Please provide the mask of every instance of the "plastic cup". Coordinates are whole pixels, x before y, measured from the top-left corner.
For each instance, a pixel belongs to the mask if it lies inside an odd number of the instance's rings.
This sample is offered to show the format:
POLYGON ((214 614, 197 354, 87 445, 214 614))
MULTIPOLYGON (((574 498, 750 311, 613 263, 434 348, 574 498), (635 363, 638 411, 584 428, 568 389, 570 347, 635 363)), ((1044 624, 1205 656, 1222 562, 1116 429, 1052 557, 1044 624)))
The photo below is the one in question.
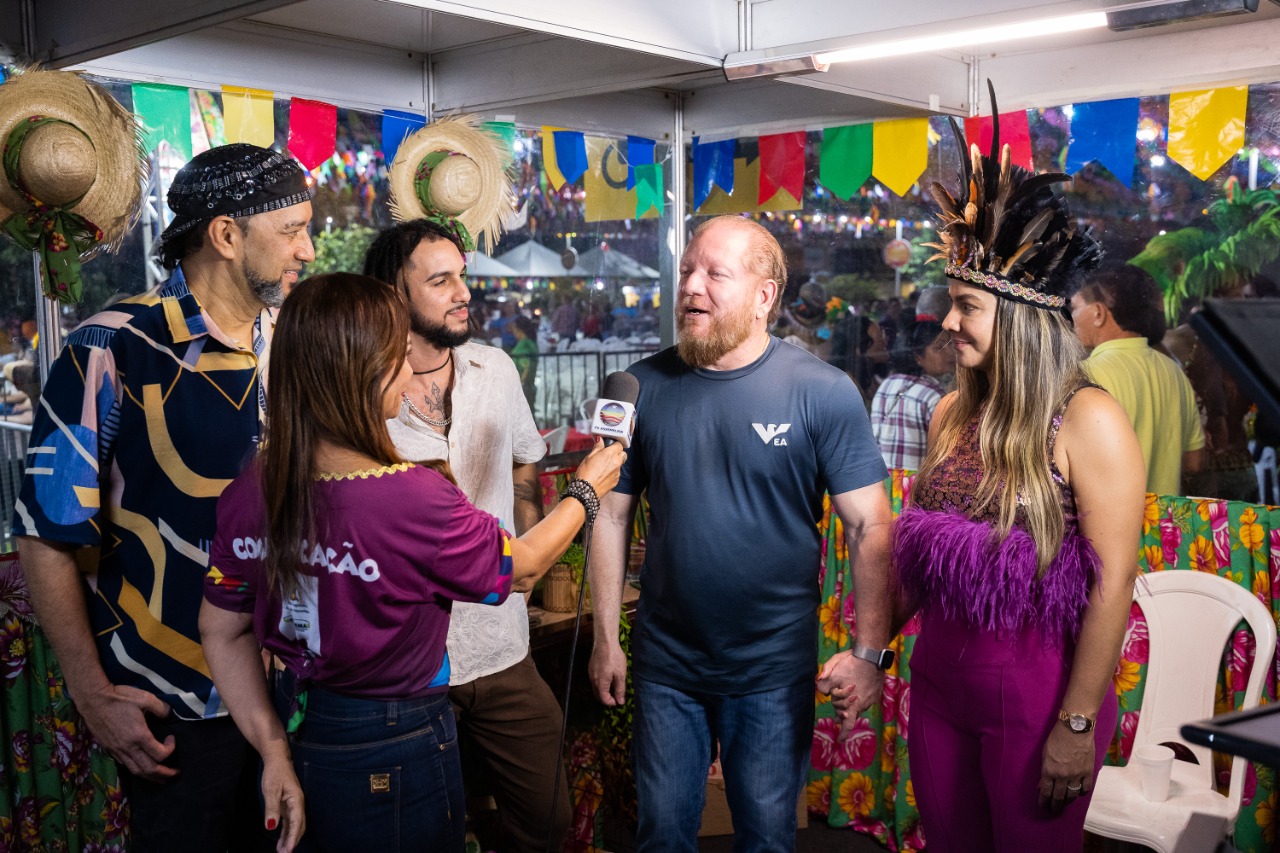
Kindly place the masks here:
POLYGON ((1164 802, 1168 797, 1174 754, 1173 750, 1166 746, 1151 744, 1136 747, 1133 753, 1133 759, 1139 766, 1143 794, 1150 802, 1164 802))

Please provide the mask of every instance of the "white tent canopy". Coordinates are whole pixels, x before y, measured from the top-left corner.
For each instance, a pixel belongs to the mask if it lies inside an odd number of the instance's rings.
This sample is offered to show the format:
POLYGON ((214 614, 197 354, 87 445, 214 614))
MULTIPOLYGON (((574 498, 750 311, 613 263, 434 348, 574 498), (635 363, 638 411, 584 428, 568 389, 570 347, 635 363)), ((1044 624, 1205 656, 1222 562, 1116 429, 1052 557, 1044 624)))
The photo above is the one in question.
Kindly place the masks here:
POLYGON ((583 253, 578 260, 578 265, 593 276, 603 278, 622 278, 656 280, 659 278, 659 272, 622 252, 608 248, 607 244, 602 244, 583 253))
POLYGON ((591 276, 588 272, 576 264, 570 269, 565 268, 558 253, 533 240, 530 240, 497 257, 497 261, 512 269, 515 276, 535 278, 547 278, 570 277, 585 278, 591 276))
POLYGON ((467 255, 467 271, 468 277, 490 278, 501 278, 516 277, 520 275, 517 271, 484 253, 477 250, 467 255))

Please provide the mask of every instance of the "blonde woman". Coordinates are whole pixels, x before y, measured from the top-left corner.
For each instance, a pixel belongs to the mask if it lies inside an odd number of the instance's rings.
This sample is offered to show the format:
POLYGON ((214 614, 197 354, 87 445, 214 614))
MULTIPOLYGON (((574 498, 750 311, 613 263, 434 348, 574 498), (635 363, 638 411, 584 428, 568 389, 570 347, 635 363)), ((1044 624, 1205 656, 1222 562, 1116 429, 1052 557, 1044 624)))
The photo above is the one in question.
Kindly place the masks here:
POLYGON ((927 455, 895 534, 901 620, 920 609, 923 627, 914 647, 908 743, 914 789, 930 851, 1080 851, 1091 788, 1115 729, 1117 705, 1111 679, 1120 652, 1136 572, 1145 478, 1142 454, 1124 411, 1108 394, 1089 384, 1080 366, 1083 353, 1065 311, 1069 290, 1079 273, 1096 265, 1102 252, 1090 234, 1078 232, 1064 202, 1049 187, 1066 175, 1034 175, 1010 164, 1008 147, 1001 152, 997 127, 990 157, 967 157, 960 198, 935 184, 952 306, 943 323, 957 354, 957 390, 942 399, 930 429, 927 455))

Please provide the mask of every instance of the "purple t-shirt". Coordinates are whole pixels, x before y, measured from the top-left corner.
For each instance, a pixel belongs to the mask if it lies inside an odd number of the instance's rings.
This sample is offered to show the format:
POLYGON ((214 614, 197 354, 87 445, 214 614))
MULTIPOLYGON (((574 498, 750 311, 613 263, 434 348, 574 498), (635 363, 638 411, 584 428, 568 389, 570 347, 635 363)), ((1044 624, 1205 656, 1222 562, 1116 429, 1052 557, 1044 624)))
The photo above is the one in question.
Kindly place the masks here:
POLYGON ((458 488, 435 470, 406 463, 347 478, 316 481, 317 542, 304 544, 304 562, 312 573, 299 579, 298 592, 285 602, 265 589, 265 509, 257 466, 235 479, 218 500, 216 529, 205 586, 205 599, 222 609, 252 614, 257 640, 295 672, 316 685, 349 695, 378 699, 411 698, 447 690, 449 669, 445 645, 452 600, 500 604, 511 591, 512 573, 509 538, 496 518, 475 508, 458 488))

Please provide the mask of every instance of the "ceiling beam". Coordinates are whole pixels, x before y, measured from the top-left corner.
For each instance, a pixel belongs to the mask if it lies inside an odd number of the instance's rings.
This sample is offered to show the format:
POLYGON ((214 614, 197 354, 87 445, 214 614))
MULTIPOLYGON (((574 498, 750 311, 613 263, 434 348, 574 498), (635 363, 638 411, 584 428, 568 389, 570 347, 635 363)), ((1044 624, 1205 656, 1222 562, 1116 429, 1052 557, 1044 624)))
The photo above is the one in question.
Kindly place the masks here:
POLYGON ((608 45, 574 41, 546 35, 531 34, 433 54, 433 112, 480 112, 511 106, 633 90, 657 86, 673 86, 684 80, 708 77, 723 79, 719 71, 700 64, 653 54, 622 50, 608 45))
POLYGON ((725 54, 738 49, 738 0, 644 0, 640 2, 602 2, 598 0, 391 0, 416 7, 503 24, 523 29, 705 65, 718 66, 725 54))
POLYGON ((90 0, 38 0, 32 4, 35 8, 34 44, 30 46, 31 58, 56 68, 84 62, 292 3, 297 0, 184 0, 177 2, 150 0, 111 0, 107 3, 90 0))
POLYGON ((378 111, 386 108, 426 112, 425 55, 250 22, 238 22, 212 27, 81 64, 82 69, 105 76, 160 82, 217 90, 224 84, 270 90, 281 96, 296 96, 325 101, 339 106, 378 111))
MULTIPOLYGON (((1123 97, 1164 94, 1176 91, 1227 85, 1243 85, 1280 80, 1280 56, 1275 47, 1280 40, 1280 17, 1225 26, 1161 34, 1148 32, 1139 37, 1057 50, 992 54, 978 58, 978 73, 994 82, 1001 109, 1042 107, 1123 97)), ((983 111, 989 111, 984 87, 980 87, 983 111)))

